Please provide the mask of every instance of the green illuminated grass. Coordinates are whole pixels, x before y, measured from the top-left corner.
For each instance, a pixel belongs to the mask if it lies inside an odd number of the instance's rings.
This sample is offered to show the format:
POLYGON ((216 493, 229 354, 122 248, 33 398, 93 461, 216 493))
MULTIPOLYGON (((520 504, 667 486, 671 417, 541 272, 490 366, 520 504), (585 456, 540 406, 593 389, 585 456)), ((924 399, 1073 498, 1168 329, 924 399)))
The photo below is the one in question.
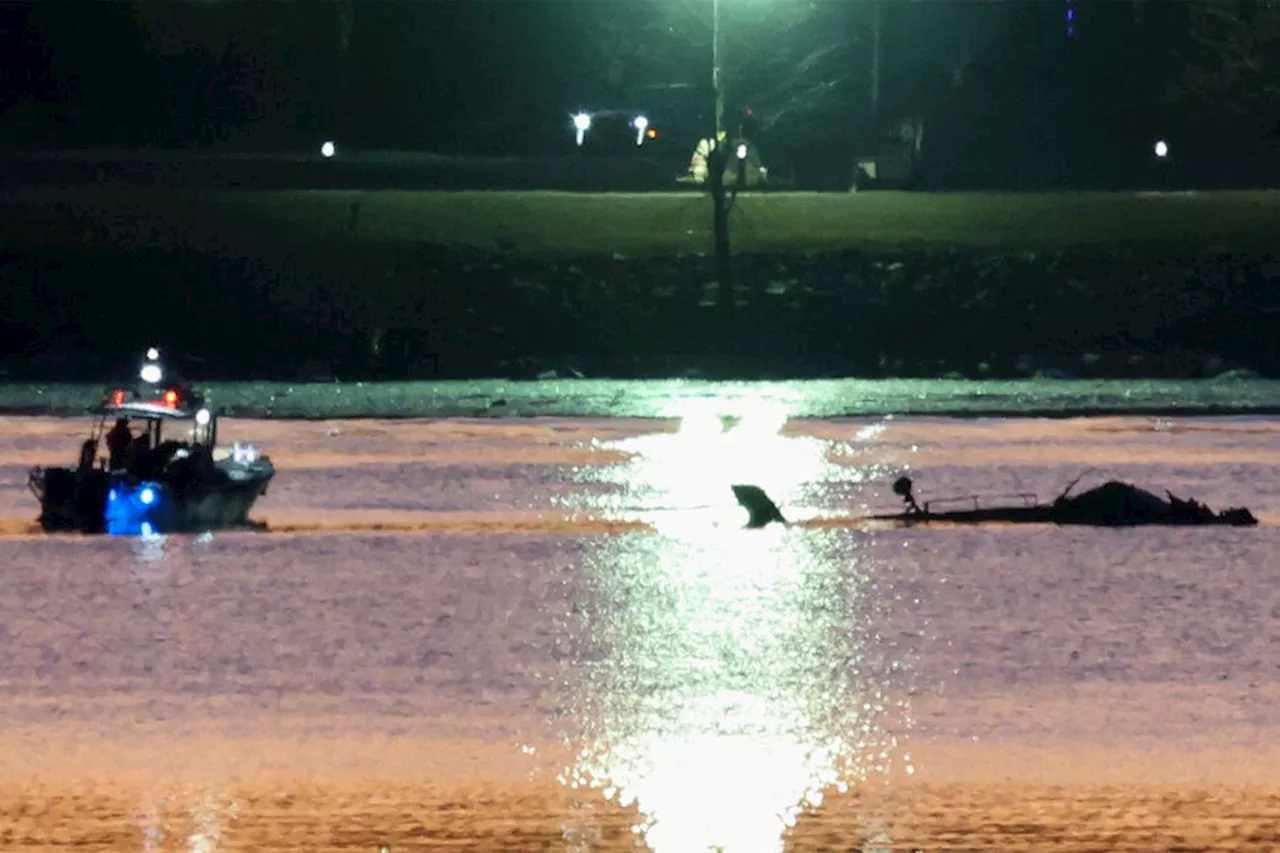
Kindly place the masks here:
MULTIPOLYGON (((341 245, 340 240, 385 247, 437 244, 505 249, 518 254, 562 257, 606 252, 634 256, 704 252, 710 248, 710 202, 701 194, 595 194, 539 192, 342 191, 258 191, 190 192, 123 187, 114 189, 10 191, 0 202, 6 225, 0 247, 19 250, 40 245, 97 244, 181 245, 232 250, 274 246, 341 245), (351 205, 359 204, 358 230, 350 230, 351 205)), ((1210 246, 1268 250, 1280 243, 1280 192, 1233 191, 1177 194, 1101 193, 1024 194, 867 192, 854 194, 776 193, 741 197, 732 216, 736 251, 813 250, 859 247, 946 247, 1038 250, 1100 245, 1178 253, 1210 246)))

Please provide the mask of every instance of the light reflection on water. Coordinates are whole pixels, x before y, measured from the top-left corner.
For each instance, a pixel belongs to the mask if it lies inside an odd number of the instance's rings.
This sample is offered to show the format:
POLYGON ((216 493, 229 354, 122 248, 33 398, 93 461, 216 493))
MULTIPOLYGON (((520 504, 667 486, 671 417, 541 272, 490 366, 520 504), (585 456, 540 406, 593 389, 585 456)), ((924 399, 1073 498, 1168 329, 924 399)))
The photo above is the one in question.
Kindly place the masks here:
POLYGON ((139 806, 136 817, 142 837, 141 853, 159 853, 180 848, 188 853, 212 853, 226 846, 228 831, 239 816, 240 806, 226 795, 207 792, 190 792, 176 785, 169 793, 147 800, 139 806), (182 846, 175 849, 173 839, 182 846))
POLYGON ((802 499, 804 487, 824 478, 823 443, 780 434, 786 416, 775 410, 747 410, 726 424, 720 412, 701 409, 685 412, 679 432, 619 441, 619 447, 636 454, 628 466, 612 470, 629 492, 656 489, 659 505, 682 508, 720 505, 715 521, 686 512, 651 518, 659 534, 620 536, 601 541, 586 562, 592 590, 574 631, 580 665, 570 701, 580 722, 578 762, 561 777, 572 787, 599 787, 605 796, 636 805, 648 822, 637 830, 654 851, 781 851, 785 832, 803 809, 819 806, 825 793, 887 769, 908 716, 906 703, 893 697, 904 664, 889 659, 875 631, 876 569, 861 551, 842 561, 834 550, 845 545, 834 535, 785 529, 742 530, 745 514, 726 498, 732 483, 759 484, 785 505, 802 499))
POLYGON ((168 540, 167 536, 162 534, 146 533, 134 539, 134 549, 141 565, 163 562, 165 555, 165 546, 168 540))

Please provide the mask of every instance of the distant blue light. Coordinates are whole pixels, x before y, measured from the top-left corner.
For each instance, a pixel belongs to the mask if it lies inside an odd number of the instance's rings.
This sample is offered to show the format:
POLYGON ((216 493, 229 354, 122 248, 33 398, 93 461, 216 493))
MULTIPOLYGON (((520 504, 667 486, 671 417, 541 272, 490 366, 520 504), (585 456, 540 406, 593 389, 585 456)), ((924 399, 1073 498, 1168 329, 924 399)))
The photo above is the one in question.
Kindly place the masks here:
POLYGON ((155 493, 153 489, 149 487, 144 487, 139 494, 139 498, 142 504, 148 506, 155 502, 155 493))
POLYGON ((1067 29, 1067 35, 1072 38, 1076 32, 1076 28, 1073 26, 1069 26, 1067 29))
POLYGON ((118 498, 118 494, 117 490, 113 488, 109 491, 108 496, 108 500, 112 502, 116 501, 118 498))
POLYGON ((1074 20, 1075 14, 1075 9, 1068 9, 1066 16, 1066 20, 1070 21, 1074 20))
POLYGON ((143 521, 140 526, 140 534, 143 538, 154 536, 154 529, 150 523, 143 521))

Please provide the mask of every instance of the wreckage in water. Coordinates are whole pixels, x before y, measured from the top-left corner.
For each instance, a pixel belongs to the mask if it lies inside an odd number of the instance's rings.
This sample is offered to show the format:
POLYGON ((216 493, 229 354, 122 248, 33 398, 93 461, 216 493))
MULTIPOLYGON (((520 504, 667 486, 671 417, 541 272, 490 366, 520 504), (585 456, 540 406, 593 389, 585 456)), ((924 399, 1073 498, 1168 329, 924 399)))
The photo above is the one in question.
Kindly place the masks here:
MULTIPOLYGON (((1243 507, 1230 508, 1217 513, 1194 499, 1181 499, 1168 492, 1166 499, 1127 483, 1110 481, 1074 496, 1069 496, 1079 477, 1051 504, 1038 504, 1033 495, 1021 494, 1013 497, 1022 501, 1021 505, 984 505, 980 497, 947 498, 918 503, 914 497, 912 479, 902 476, 894 483, 893 490, 904 500, 905 510, 897 514, 869 516, 867 520, 898 522, 908 524, 932 523, 973 524, 991 523, 1079 525, 1113 527, 1152 525, 1180 526, 1252 526, 1259 523, 1251 511, 1243 507), (961 502, 972 505, 950 510, 936 508, 961 502)), ((733 486, 738 502, 751 513, 747 527, 762 527, 773 521, 783 521, 780 511, 762 490, 753 486, 733 486)))
POLYGON ((1246 526, 1257 525, 1257 520, 1246 507, 1230 508, 1217 513, 1194 499, 1181 499, 1166 490, 1167 500, 1131 484, 1113 480, 1074 496, 1069 493, 1078 480, 1072 482, 1062 494, 1050 504, 1035 504, 1033 496, 1019 495, 1027 502, 1022 506, 982 506, 979 497, 945 499, 918 504, 914 498, 912 480, 904 476, 895 481, 893 489, 903 500, 906 507, 902 513, 874 518, 914 523, 928 522, 973 523, 993 522, 1014 523, 1045 523, 1112 527, 1150 525, 1183 526, 1215 525, 1246 526), (972 508, 936 511, 935 506, 946 503, 953 504, 960 500, 973 502, 972 508))

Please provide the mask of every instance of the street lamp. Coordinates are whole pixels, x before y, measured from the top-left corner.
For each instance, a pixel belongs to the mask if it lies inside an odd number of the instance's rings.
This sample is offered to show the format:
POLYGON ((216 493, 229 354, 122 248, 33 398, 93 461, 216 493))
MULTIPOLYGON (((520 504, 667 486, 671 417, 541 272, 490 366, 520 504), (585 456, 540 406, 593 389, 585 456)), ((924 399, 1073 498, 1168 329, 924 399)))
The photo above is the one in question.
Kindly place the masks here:
POLYGON ((723 127, 725 96, 722 62, 723 51, 720 0, 712 0, 712 15, 713 57, 712 80, 715 99, 715 136, 710 145, 707 157, 708 179, 713 211, 713 227, 715 279, 720 289, 720 302, 722 307, 731 308, 733 304, 730 242, 728 220, 728 208, 725 189, 725 173, 728 160, 725 147, 725 135, 723 127))
POLYGON ((635 118, 632 123, 637 132, 636 143, 638 146, 643 144, 649 124, 649 120, 646 116, 640 115, 635 118))
POLYGON ((591 127, 592 121, 590 114, 581 112, 573 116, 573 124, 575 128, 576 136, 576 144, 580 147, 583 145, 585 134, 591 127))

